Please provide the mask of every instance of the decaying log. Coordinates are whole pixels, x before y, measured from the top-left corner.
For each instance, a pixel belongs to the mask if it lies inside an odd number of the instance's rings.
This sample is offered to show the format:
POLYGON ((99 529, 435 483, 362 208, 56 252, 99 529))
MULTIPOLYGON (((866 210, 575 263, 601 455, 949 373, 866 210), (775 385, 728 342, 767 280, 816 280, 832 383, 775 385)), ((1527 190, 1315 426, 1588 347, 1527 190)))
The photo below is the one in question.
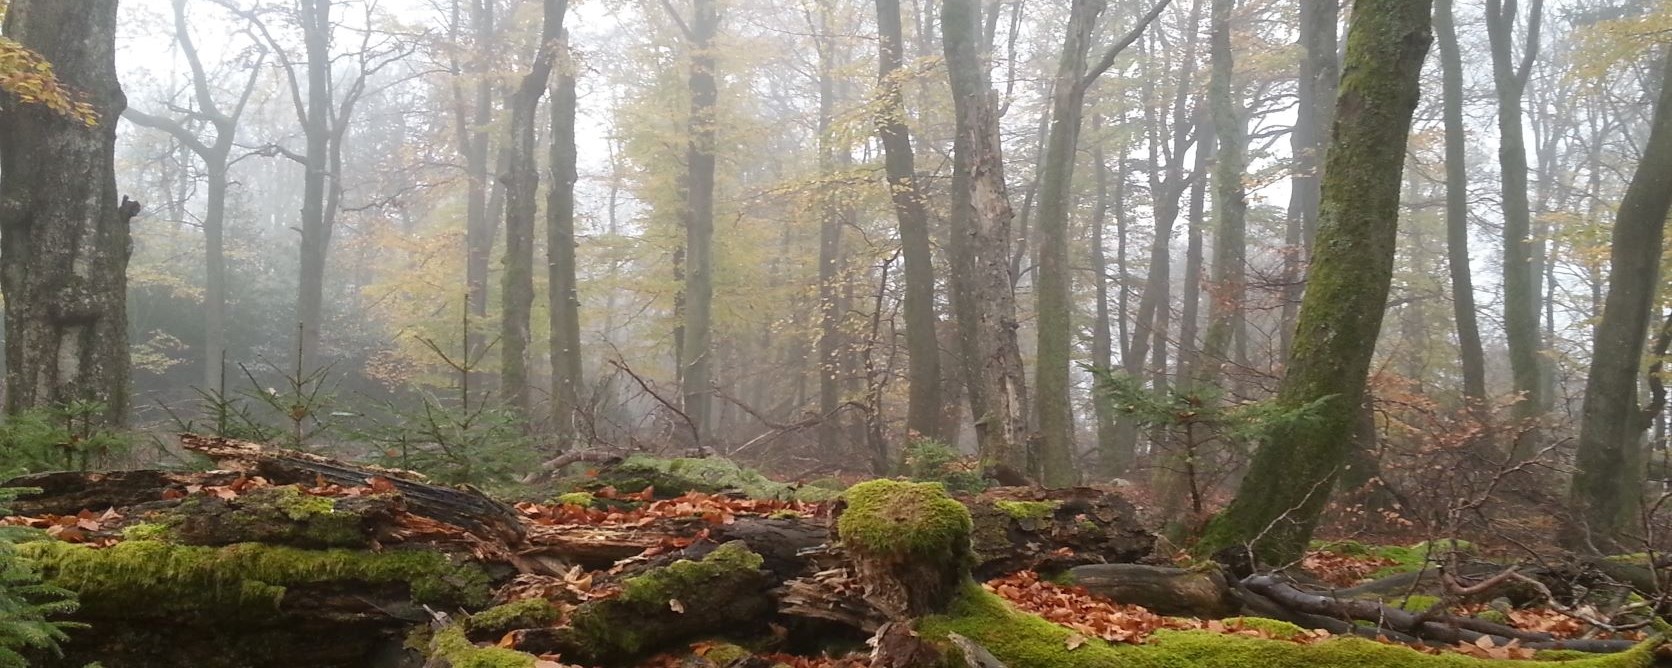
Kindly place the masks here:
POLYGON ((411 513, 464 528, 514 544, 521 543, 525 525, 514 509, 474 489, 445 487, 427 483, 422 476, 413 472, 387 468, 348 464, 314 454, 266 447, 249 442, 187 434, 180 437, 184 448, 208 457, 224 468, 259 475, 277 484, 314 484, 319 481, 346 486, 370 485, 374 477, 385 479, 404 497, 411 513))
POLYGON ((72 515, 84 510, 100 511, 111 508, 124 508, 162 500, 169 490, 183 495, 188 485, 226 485, 240 476, 235 472, 186 473, 151 470, 129 471, 91 472, 70 471, 31 474, 14 478, 4 483, 7 487, 39 489, 39 492, 21 496, 8 505, 12 513, 25 516, 58 515, 72 515))
POLYGON ((1217 567, 1195 570, 1132 564, 1098 564, 1075 567, 1069 571, 1074 583, 1092 593, 1120 603, 1138 605, 1162 615, 1189 616, 1211 619, 1230 617, 1241 614, 1245 604, 1217 567))
POLYGON ((1024 570, 1052 572, 1086 564, 1138 562, 1152 554, 1156 535, 1143 525, 1136 508, 1120 494, 1099 488, 1047 489, 1032 488, 996 488, 972 497, 958 499, 969 508, 973 521, 972 546, 977 560, 972 570, 979 580, 1024 570))

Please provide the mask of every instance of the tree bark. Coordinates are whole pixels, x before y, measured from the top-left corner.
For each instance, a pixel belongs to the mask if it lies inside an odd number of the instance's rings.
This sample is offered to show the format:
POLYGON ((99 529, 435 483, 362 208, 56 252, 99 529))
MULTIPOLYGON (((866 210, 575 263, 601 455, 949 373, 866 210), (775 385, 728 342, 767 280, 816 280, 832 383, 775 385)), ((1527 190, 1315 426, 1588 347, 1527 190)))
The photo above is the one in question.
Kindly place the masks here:
POLYGON ((917 179, 914 154, 905 114, 901 85, 903 41, 899 0, 877 0, 879 48, 879 99, 881 107, 875 120, 884 158, 891 198, 898 221, 904 264, 904 312, 909 363, 908 386, 907 431, 930 439, 950 440, 939 428, 945 401, 941 390, 940 351, 936 334, 935 287, 925 195, 917 179))
POLYGON ((1486 400, 1485 361, 1477 318, 1469 252, 1467 148, 1466 127, 1463 112, 1463 64, 1456 31, 1453 0, 1435 0, 1434 24, 1444 79, 1444 121, 1446 141, 1446 221, 1448 262, 1465 399, 1475 408, 1483 407, 1486 400))
POLYGON ((4 35, 50 61, 60 82, 83 95, 98 118, 90 123, 5 96, 0 101, 0 288, 5 296, 6 368, 5 409, 10 414, 85 400, 103 404, 94 421, 117 429, 126 424, 130 395, 126 305, 126 273, 131 247, 129 224, 140 204, 118 197, 115 170, 116 128, 127 101, 118 82, 115 62, 116 0, 68 3, 49 0, 14 0, 5 16, 4 35))
POLYGON ((689 84, 691 103, 688 125, 686 215, 686 242, 684 256, 683 328, 681 389, 684 412, 696 422, 699 439, 706 440, 712 433, 710 410, 712 393, 710 387, 712 372, 711 329, 715 171, 718 121, 715 117, 718 97, 714 43, 721 16, 716 0, 692 0, 693 13, 687 34, 690 52, 689 84))
POLYGON ((1088 54, 1097 22, 1106 6, 1106 0, 1073 0, 1054 88, 1051 122, 1043 164, 1038 219, 1040 252, 1036 278, 1037 348, 1035 409, 1039 422, 1043 485, 1057 487, 1072 484, 1076 476, 1072 459, 1074 447, 1072 409, 1070 397, 1070 362, 1072 343, 1071 272, 1068 259, 1068 223, 1073 175, 1078 156, 1077 148, 1084 110, 1088 54))
POLYGON ((324 277, 334 210, 327 202, 336 186, 328 186, 327 180, 336 181, 340 174, 332 169, 333 142, 330 116, 333 97, 330 45, 332 29, 331 16, 332 0, 301 0, 299 16, 304 40, 307 88, 305 111, 298 110, 306 144, 299 272, 299 289, 296 314, 298 367, 309 373, 316 366, 323 307, 324 277))
POLYGON ((1314 419, 1287 426, 1264 442, 1230 507, 1212 521, 1199 549, 1206 554, 1231 545, 1248 545, 1264 563, 1288 563, 1304 550, 1352 444, 1352 435, 1387 300, 1396 246, 1400 187, 1407 139, 1418 98, 1421 67, 1430 43, 1431 2, 1427 0, 1358 0, 1353 14, 1331 144, 1326 158, 1318 240, 1287 373, 1280 385, 1276 404, 1294 411, 1323 400, 1314 419))
POLYGON ((979 10, 974 0, 948 0, 942 5, 941 28, 956 117, 951 215, 954 299, 958 317, 966 383, 984 466, 1006 465, 1016 470, 1027 470, 1027 393, 1016 335, 1017 324, 1013 283, 1009 265, 1011 207, 1005 188, 998 122, 981 43, 979 10))
POLYGON ((1221 368, 1229 360, 1234 334, 1241 329, 1246 292, 1244 275, 1246 262, 1246 196, 1243 181, 1246 164, 1246 129, 1234 83, 1234 55, 1231 44, 1232 16, 1235 0, 1213 0, 1211 8, 1211 70, 1208 97, 1211 118, 1218 138, 1218 151, 1212 173, 1215 232, 1208 324, 1201 356, 1191 382, 1198 386, 1210 385, 1221 376, 1221 368))
POLYGON ((532 420, 528 375, 528 352, 531 336, 531 313, 534 296, 533 280, 534 222, 537 211, 538 172, 536 154, 537 146, 535 120, 540 100, 545 94, 562 39, 567 0, 543 0, 544 17, 540 41, 529 72, 522 78, 510 102, 511 117, 509 149, 509 170, 501 177, 507 192, 505 219, 506 246, 502 282, 501 345, 501 393, 506 405, 525 421, 532 420))
POLYGON ((551 109, 552 134, 550 151, 552 185, 548 193, 547 214, 548 293, 552 375, 551 406, 553 437, 560 448, 572 445, 577 433, 577 412, 580 408, 583 382, 579 313, 580 305, 577 280, 574 188, 577 178, 576 115, 577 111, 576 72, 565 34, 561 42, 551 109))
POLYGON ((1663 78, 1648 143, 1621 203, 1613 230, 1607 296, 1596 334, 1581 420, 1577 473, 1571 485, 1583 531, 1593 544, 1633 550, 1641 548, 1627 538, 1641 531, 1641 506, 1646 467, 1643 436, 1655 414, 1640 407, 1638 388, 1647 335, 1660 282, 1660 264, 1666 221, 1672 206, 1672 49, 1663 61, 1663 78))
MULTIPOLYGON (((1523 97, 1538 49, 1543 0, 1533 0, 1529 10, 1526 42, 1519 64, 1514 55, 1514 34, 1518 13, 1516 0, 1486 0, 1486 21, 1498 105, 1499 156, 1502 179, 1501 197, 1504 221, 1503 279, 1505 328, 1515 390, 1523 396, 1514 413, 1520 421, 1536 420, 1547 408, 1543 379, 1542 339, 1539 327, 1540 278, 1531 235, 1531 215, 1528 191, 1528 163, 1523 135, 1523 97)), ((1530 456, 1531 440, 1526 437, 1516 438, 1515 453, 1521 457, 1530 456)), ((1523 435, 1532 433, 1522 426, 1523 435)))
MULTIPOLYGON (((1119 245, 1116 268, 1124 274, 1126 270, 1125 252, 1126 230, 1119 211, 1124 198, 1120 197, 1121 188, 1117 185, 1115 199, 1110 201, 1110 175, 1103 146, 1100 141, 1092 147, 1092 161, 1096 176, 1096 198, 1090 223, 1092 244, 1090 253, 1096 297, 1090 364, 1095 371, 1105 374, 1113 369, 1112 350, 1115 340, 1110 306, 1109 265, 1105 249, 1105 228, 1111 204, 1116 211, 1119 245)), ((1102 397, 1095 397, 1094 402, 1098 459, 1103 479, 1122 476, 1135 460, 1135 443, 1118 437, 1118 416, 1113 405, 1102 397)), ((1120 297, 1117 309, 1122 329, 1120 340, 1125 343, 1126 287, 1123 279, 1120 283, 1120 297)), ((1094 135, 1102 128, 1101 114, 1093 116, 1092 126, 1094 135)), ((1117 145, 1117 155, 1124 155, 1125 145, 1117 145)), ((1124 170, 1117 178, 1125 180, 1124 170)))
POLYGON ((1291 138, 1294 164, 1292 179, 1289 227, 1286 238, 1288 248, 1284 260, 1284 300, 1282 305, 1279 357, 1286 358, 1291 347, 1296 314, 1304 289, 1304 266, 1316 233, 1321 181, 1322 159, 1327 146, 1327 133, 1339 78, 1339 65, 1337 58, 1339 0, 1300 0, 1300 41, 1303 52, 1298 76, 1297 117, 1291 138))

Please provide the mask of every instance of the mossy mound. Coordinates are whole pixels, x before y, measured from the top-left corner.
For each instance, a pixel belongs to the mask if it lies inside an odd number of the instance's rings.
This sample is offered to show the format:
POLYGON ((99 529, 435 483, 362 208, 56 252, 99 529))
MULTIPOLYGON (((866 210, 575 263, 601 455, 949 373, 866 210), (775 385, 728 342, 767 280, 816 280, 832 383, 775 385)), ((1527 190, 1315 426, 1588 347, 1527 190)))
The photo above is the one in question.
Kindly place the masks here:
POLYGON ((873 556, 900 560, 921 559, 945 560, 955 558, 968 559, 969 543, 973 525, 969 509, 947 495, 945 488, 938 483, 912 483, 889 480, 874 480, 853 486, 843 495, 848 505, 838 521, 838 534, 843 543, 851 550, 873 556))
POLYGON ((474 565, 456 564, 441 552, 394 550, 380 553, 346 550, 310 550, 258 544, 241 544, 218 548, 180 545, 151 540, 129 540, 101 550, 54 541, 30 542, 19 547, 21 555, 38 563, 49 583, 77 592, 82 602, 81 617, 131 617, 140 609, 148 616, 218 623, 274 617, 280 613, 289 587, 345 583, 407 587, 412 602, 442 606, 478 607, 488 600, 487 576, 474 565))
POLYGON ((160 513, 153 523, 166 527, 166 536, 172 541, 192 545, 229 545, 239 543, 264 543, 312 548, 351 547, 369 547, 373 540, 373 524, 390 514, 395 502, 392 498, 362 497, 335 499, 307 494, 294 485, 251 490, 229 500, 205 495, 188 497, 175 508, 160 513))
POLYGON ((472 614, 465 622, 469 636, 484 639, 495 639, 512 630, 542 627, 556 623, 561 617, 561 611, 549 601, 539 598, 530 598, 511 602, 472 614))
POLYGON ((1464 668, 1493 665, 1523 667, 1645 668, 1654 664, 1654 649, 1649 643, 1627 652, 1566 661, 1490 661, 1457 654, 1429 655, 1404 647, 1349 636, 1310 644, 1198 631, 1159 631, 1143 645, 1114 645, 1090 638, 1082 644, 1068 642, 1076 633, 1033 615, 1019 613, 1002 600, 971 582, 944 615, 927 617, 920 621, 919 631, 931 639, 945 639, 950 632, 964 635, 985 648, 1008 665, 1032 668, 1104 668, 1110 666, 1137 668, 1211 668, 1352 666, 1356 668, 1464 668))
POLYGON ((1042 519, 1049 518, 1061 505, 1061 501, 1027 501, 999 500, 994 503, 995 507, 1006 514, 1018 520, 1031 519, 1042 519))
POLYGON ((445 629, 436 634, 430 646, 429 658, 451 668, 533 668, 536 664, 537 656, 499 647, 479 647, 472 643, 461 628, 454 626, 445 629))
POLYGON ((584 483, 585 488, 594 489, 611 486, 624 492, 634 492, 653 486, 658 497, 668 498, 691 492, 714 494, 734 490, 756 499, 798 500, 815 502, 831 500, 839 496, 840 492, 818 486, 794 485, 773 481, 757 471, 745 468, 725 458, 684 458, 666 459, 635 455, 606 469, 584 483))

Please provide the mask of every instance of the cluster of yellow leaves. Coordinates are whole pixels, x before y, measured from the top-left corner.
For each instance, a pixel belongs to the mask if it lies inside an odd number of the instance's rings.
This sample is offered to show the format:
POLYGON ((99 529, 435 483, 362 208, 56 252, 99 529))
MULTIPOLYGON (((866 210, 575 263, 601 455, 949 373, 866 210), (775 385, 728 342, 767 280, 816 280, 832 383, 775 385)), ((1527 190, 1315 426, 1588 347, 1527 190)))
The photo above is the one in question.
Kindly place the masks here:
MULTIPOLYGON (((59 114, 79 120, 89 126, 95 126, 99 120, 91 105, 81 100, 58 80, 50 63, 38 54, 11 39, 0 37, 0 90, 22 103, 42 105, 59 114)), ((4 13, 4 7, 0 5, 0 14, 4 13)))

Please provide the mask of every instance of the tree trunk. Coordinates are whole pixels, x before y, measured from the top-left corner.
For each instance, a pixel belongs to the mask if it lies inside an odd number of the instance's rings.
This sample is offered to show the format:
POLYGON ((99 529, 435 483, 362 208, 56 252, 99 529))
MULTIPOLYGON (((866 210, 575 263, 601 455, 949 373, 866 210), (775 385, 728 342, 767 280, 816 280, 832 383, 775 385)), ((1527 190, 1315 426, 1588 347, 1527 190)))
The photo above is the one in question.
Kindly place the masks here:
POLYGON ((819 414, 827 417, 818 426, 818 444, 821 454, 832 457, 837 451, 842 421, 836 416, 841 400, 840 381, 849 367, 844 362, 841 323, 846 298, 838 295, 842 281, 842 229, 846 223, 834 179, 838 151, 846 150, 832 133, 837 104, 835 40, 831 36, 829 0, 820 0, 818 34, 816 38, 818 58, 819 109, 818 128, 819 132, 818 161, 820 177, 827 180, 818 197, 820 221, 818 268, 818 304, 819 322, 818 363, 815 367, 819 383, 819 414))
POLYGON ((574 185, 577 179, 576 116, 577 110, 576 73, 565 35, 562 41, 556 81, 553 86, 551 153, 552 185, 548 193, 547 218, 548 289, 552 377, 551 406, 553 435, 559 447, 567 447, 575 440, 583 383, 579 317, 580 301, 577 282, 574 185))
POLYGON ((906 426, 908 432, 939 440, 952 440, 950 435, 942 433, 940 423, 945 401, 941 389, 940 353, 936 334, 935 283, 924 190, 918 184, 910 133, 904 119, 905 111, 901 89, 903 42, 899 0, 877 0, 879 44, 879 100, 881 107, 875 120, 884 155, 892 202, 898 220, 904 263, 904 312, 909 363, 908 376, 909 393, 906 426))
POLYGON ((1444 79, 1444 118, 1446 142, 1446 221, 1448 262, 1465 399, 1476 409, 1483 407, 1486 400, 1485 364, 1476 311, 1469 252, 1467 148, 1466 129, 1463 112, 1464 79, 1463 64, 1457 37, 1452 0, 1435 0, 1434 23, 1444 79))
POLYGON ((1290 226, 1286 240, 1289 248, 1285 257, 1284 274, 1285 282, 1279 357, 1286 358, 1291 347, 1295 317, 1304 289, 1303 268, 1316 233, 1321 181, 1322 159, 1327 146, 1327 132, 1339 77, 1337 57, 1339 0, 1300 0, 1300 41, 1303 52, 1298 79, 1297 117, 1292 136, 1293 167, 1290 226))
POLYGON ((331 17, 332 0, 301 0, 299 14, 304 40, 307 87, 306 108, 300 119, 306 144, 299 272, 299 290, 296 315, 298 367, 310 373, 316 365, 323 308, 324 277, 334 212, 327 202, 334 187, 329 187, 326 181, 337 179, 337 173, 331 170, 332 138, 330 115, 333 95, 330 49, 332 28, 331 17))
POLYGON ((683 370, 680 378, 684 412, 696 423, 699 440, 706 440, 711 434, 711 328, 715 170, 718 121, 715 117, 718 97, 713 41, 718 30, 720 15, 716 0, 692 0, 693 13, 688 36, 690 55, 689 83, 691 104, 688 126, 686 214, 686 243, 684 257, 684 291, 681 363, 683 370))
POLYGON ((956 119, 952 205, 953 293, 957 309, 967 388, 984 466, 1005 465, 1017 470, 1026 470, 1027 394, 1016 336, 1017 325, 1013 282, 1009 268, 1010 204, 1005 189, 998 122, 979 34, 979 11, 974 0, 946 0, 941 9, 943 44, 953 95, 956 119))
POLYGON ((1071 271, 1068 258, 1068 223, 1073 175, 1078 156, 1077 148, 1084 110, 1088 53, 1099 17, 1107 5, 1104 0, 1073 0, 1054 88, 1052 118, 1043 165, 1038 217, 1039 245, 1036 299, 1037 326, 1036 409, 1040 427, 1040 459, 1043 466, 1042 482, 1047 486, 1056 487, 1073 484, 1076 474, 1073 463, 1073 424, 1070 394, 1070 361, 1072 345, 1071 271))
MULTIPOLYGON (((1531 217, 1528 189, 1528 164, 1523 133, 1523 99, 1534 59, 1538 51, 1539 28, 1542 17, 1542 0, 1532 0, 1528 18, 1528 33, 1521 62, 1515 60, 1513 38, 1517 16, 1515 0, 1486 0, 1487 26, 1498 106, 1499 154, 1502 179, 1501 195, 1504 221, 1503 279, 1505 328, 1515 390, 1523 395, 1514 413, 1523 422, 1536 419, 1546 411, 1548 397, 1544 396, 1539 315, 1540 279, 1530 227, 1531 217)), ((1528 437, 1516 438, 1515 451, 1518 457, 1530 456, 1533 445, 1528 437)), ((1528 435, 1527 424, 1517 428, 1528 435)))
MULTIPOLYGON (((1111 204, 1109 189, 1110 177, 1103 146, 1101 141, 1092 147, 1092 159, 1096 177, 1096 198, 1090 223, 1092 244, 1090 253, 1096 297, 1091 358, 1092 368, 1101 374, 1112 370, 1112 350, 1116 334, 1112 330, 1108 273, 1110 269, 1105 250, 1104 230, 1111 204)), ((1118 438, 1118 415, 1109 401, 1099 396, 1093 402, 1096 419, 1097 450, 1102 478, 1115 478, 1124 474, 1135 458, 1135 442, 1118 438)), ((1113 203, 1119 228, 1119 254, 1116 268, 1124 274, 1126 270, 1124 220, 1119 212, 1124 198, 1119 196, 1121 189, 1118 185, 1113 203)), ((1126 286, 1123 279, 1120 283, 1119 317, 1125 330, 1126 286)), ((1092 121, 1094 135, 1102 128, 1102 115, 1094 115, 1092 121)), ((1117 155, 1124 155, 1125 145, 1117 145, 1117 155)), ((1124 180, 1125 176, 1123 171, 1117 178, 1124 180)), ((1127 340, 1122 330, 1121 342, 1127 340)))
POLYGON ((1201 358, 1190 381, 1197 386, 1210 385, 1221 376, 1221 368, 1229 360, 1234 335, 1240 328, 1246 293, 1244 274, 1246 262, 1246 196, 1243 181, 1246 164, 1246 128, 1233 80, 1234 56, 1231 44, 1232 16, 1235 0, 1213 0, 1211 14, 1212 32, 1210 53, 1211 71, 1208 94, 1210 111, 1219 146, 1212 174, 1215 227, 1212 279, 1210 283, 1209 319, 1201 358))
POLYGON ((534 297, 533 279, 534 221, 537 212, 538 170, 537 166, 535 120, 540 100, 544 96, 562 37, 567 0, 543 0, 544 18, 540 42, 529 72, 523 77, 510 102, 511 119, 509 149, 509 170, 502 176, 507 192, 505 219, 506 247, 502 280, 501 361, 501 394, 507 406, 526 422, 532 420, 528 375, 528 359, 531 334, 531 313, 534 297))
MULTIPOLYGON (((471 105, 468 112, 461 91, 458 103, 458 136, 468 178, 466 228, 466 296, 468 312, 477 320, 485 320, 488 314, 491 259, 497 227, 502 189, 497 184, 494 168, 489 162, 492 144, 488 128, 494 116, 492 71, 493 51, 499 46, 495 29, 495 0, 470 0, 472 5, 471 19, 475 40, 473 60, 468 71, 476 78, 471 105), (490 192, 497 196, 490 201, 490 192)), ((482 335, 467 330, 464 343, 466 355, 472 357, 483 347, 482 335)))
POLYGON ((1187 225, 1186 258, 1184 273, 1185 286, 1181 310, 1180 339, 1181 357, 1178 367, 1178 377, 1187 379, 1194 377, 1200 354, 1198 336, 1200 321, 1200 304, 1202 293, 1202 270, 1204 262, 1203 239, 1208 180, 1206 176, 1212 156, 1217 150, 1217 144, 1214 140, 1210 122, 1198 123, 1197 133, 1201 136, 1192 173, 1196 175, 1192 187, 1187 225))
POLYGON ((1613 227, 1609 279, 1606 301, 1597 330, 1583 408, 1576 474, 1572 491, 1588 541, 1580 542, 1636 550, 1641 546, 1623 540, 1642 529, 1640 512, 1645 471, 1645 451, 1643 436, 1659 406, 1648 412, 1640 407, 1637 391, 1645 346, 1658 287, 1665 225, 1672 202, 1672 50, 1663 63, 1663 78, 1650 135, 1641 160, 1622 201, 1613 227))
POLYGON ((1352 436, 1387 301, 1396 246, 1401 177, 1410 125, 1419 96, 1420 70, 1431 40, 1429 0, 1358 0, 1353 15, 1331 144, 1327 154, 1318 238, 1289 365, 1276 400, 1278 405, 1294 411, 1324 400, 1315 417, 1285 427, 1262 444, 1232 504, 1211 523, 1199 549, 1206 554, 1227 546, 1248 544, 1265 563, 1288 563, 1304 550, 1352 444, 1352 436))
POLYGON ((4 21, 4 35, 46 58, 63 84, 83 96, 98 118, 90 124, 37 105, 7 100, 0 108, 0 288, 5 296, 6 370, 5 409, 10 414, 83 400, 103 404, 94 421, 117 429, 126 424, 129 404, 129 353, 127 344, 126 273, 131 246, 129 222, 139 209, 138 202, 119 201, 114 169, 116 128, 127 101, 118 83, 115 62, 116 0, 69 3, 46 0, 13 1, 4 21))

